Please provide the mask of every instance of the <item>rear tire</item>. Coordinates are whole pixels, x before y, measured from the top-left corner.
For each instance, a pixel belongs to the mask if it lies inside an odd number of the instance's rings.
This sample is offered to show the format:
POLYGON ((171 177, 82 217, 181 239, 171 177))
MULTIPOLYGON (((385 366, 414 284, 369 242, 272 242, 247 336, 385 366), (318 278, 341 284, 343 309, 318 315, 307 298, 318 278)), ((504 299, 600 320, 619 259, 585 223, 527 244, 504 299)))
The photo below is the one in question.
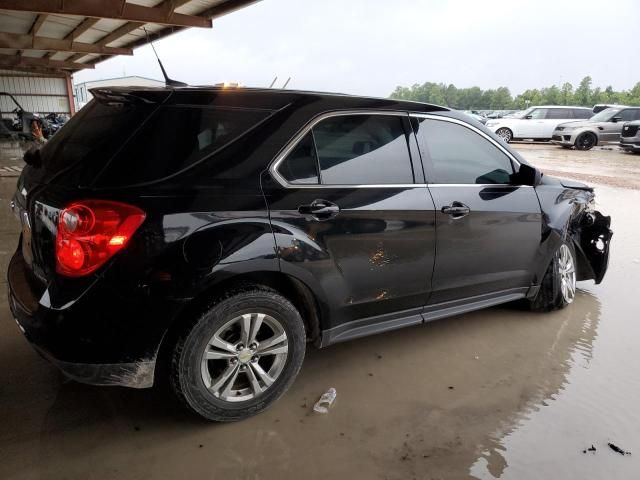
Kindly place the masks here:
POLYGON ((576 149, 584 151, 589 150, 594 147, 597 143, 597 139, 596 135, 590 132, 586 132, 581 134, 576 138, 575 145, 576 149))
POLYGON ((274 403, 291 385, 298 373, 305 355, 306 339, 304 323, 295 307, 285 298, 273 290, 260 287, 250 287, 245 290, 231 294, 186 326, 178 338, 172 353, 169 368, 169 381, 173 392, 182 405, 206 419, 221 422, 237 421, 259 413, 274 403))
POLYGON ((508 143, 512 141, 513 139, 513 132, 508 128, 504 127, 497 129, 496 133, 501 139, 508 143))
POLYGON ((571 241, 563 241, 555 253, 550 263, 544 276, 538 293, 535 298, 530 303, 531 310, 545 312, 563 308, 572 303, 575 297, 576 285, 576 270, 575 251, 571 241))

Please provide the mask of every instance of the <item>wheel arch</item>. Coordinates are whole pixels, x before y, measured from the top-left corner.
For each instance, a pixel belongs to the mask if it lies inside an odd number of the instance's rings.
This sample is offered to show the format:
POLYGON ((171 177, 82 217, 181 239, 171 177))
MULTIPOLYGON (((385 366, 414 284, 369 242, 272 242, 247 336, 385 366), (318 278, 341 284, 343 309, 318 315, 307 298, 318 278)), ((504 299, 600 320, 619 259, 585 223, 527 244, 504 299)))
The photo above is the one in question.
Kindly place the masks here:
MULTIPOLYGON (((203 288, 192 298, 172 321, 160 342, 156 365, 156 373, 161 369, 167 368, 167 360, 170 355, 171 349, 182 329, 208 309, 233 293, 259 286, 268 288, 277 292, 293 303, 303 319, 307 336, 307 342, 319 346, 320 342, 324 316, 319 302, 310 287, 300 280, 294 277, 278 271, 263 270, 229 275, 203 288)), ((157 379, 164 375, 156 375, 157 379)))

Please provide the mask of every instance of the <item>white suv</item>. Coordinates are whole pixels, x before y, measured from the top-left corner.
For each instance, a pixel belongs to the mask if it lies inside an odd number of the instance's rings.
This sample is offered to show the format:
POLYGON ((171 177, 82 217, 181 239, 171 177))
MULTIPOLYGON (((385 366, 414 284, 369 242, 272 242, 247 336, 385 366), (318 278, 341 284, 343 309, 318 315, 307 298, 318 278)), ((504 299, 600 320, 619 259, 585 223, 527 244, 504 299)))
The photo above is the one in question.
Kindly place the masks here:
POLYGON ((508 117, 487 121, 486 126, 507 142, 517 139, 525 139, 550 140, 557 125, 573 120, 588 119, 594 114, 590 108, 582 107, 552 106, 534 106, 512 117, 508 117))

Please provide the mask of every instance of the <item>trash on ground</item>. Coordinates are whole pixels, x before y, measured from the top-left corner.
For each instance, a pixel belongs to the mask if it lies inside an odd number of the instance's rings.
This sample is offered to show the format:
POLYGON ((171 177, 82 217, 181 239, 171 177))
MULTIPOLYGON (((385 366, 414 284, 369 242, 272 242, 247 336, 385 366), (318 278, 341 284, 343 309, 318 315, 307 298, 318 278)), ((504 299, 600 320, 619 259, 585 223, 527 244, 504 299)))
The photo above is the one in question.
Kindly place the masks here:
POLYGON ((596 452, 596 448, 592 443, 591 447, 587 448, 588 449, 583 450, 583 453, 592 452, 596 452))
POLYGON ((612 450, 622 455, 631 455, 631 452, 623 450, 623 449, 614 444, 610 442, 609 441, 608 445, 612 450))
POLYGON ((315 405, 314 404, 313 410, 318 413, 327 413, 329 409, 335 400, 337 394, 335 388, 330 388, 323 394, 315 405))

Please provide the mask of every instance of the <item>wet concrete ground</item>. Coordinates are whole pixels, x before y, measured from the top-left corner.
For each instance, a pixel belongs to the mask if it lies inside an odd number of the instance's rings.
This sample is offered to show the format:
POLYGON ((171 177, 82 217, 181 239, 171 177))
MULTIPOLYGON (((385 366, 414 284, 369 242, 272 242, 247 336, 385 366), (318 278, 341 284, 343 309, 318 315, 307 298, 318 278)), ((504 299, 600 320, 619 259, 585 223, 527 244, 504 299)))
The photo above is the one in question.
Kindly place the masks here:
MULTIPOLYGON (((549 146, 525 145, 517 147, 524 156, 548 172, 561 171, 574 178, 610 176, 597 189, 599 209, 612 215, 614 234, 610 269, 602 285, 582 282, 575 302, 569 308, 549 314, 535 314, 507 305, 309 352, 300 375, 290 391, 269 411, 241 423, 219 425, 204 423, 180 412, 158 392, 84 386, 65 380, 29 347, 9 314, 4 275, 0 282, 0 478, 5 479, 242 479, 337 478, 370 479, 510 478, 635 479, 640 471, 640 378, 638 374, 640 334, 636 301, 640 276, 640 225, 634 212, 640 203, 640 157, 610 151, 576 152, 549 146), (328 415, 313 415, 312 404, 331 385, 338 390, 336 402, 328 415), (608 441, 634 453, 624 457, 608 449, 608 441), (597 452, 582 452, 593 444, 597 452)), ((0 267, 3 271, 17 241, 18 226, 6 207, 16 178, 1 178, 0 183, 0 267)))

